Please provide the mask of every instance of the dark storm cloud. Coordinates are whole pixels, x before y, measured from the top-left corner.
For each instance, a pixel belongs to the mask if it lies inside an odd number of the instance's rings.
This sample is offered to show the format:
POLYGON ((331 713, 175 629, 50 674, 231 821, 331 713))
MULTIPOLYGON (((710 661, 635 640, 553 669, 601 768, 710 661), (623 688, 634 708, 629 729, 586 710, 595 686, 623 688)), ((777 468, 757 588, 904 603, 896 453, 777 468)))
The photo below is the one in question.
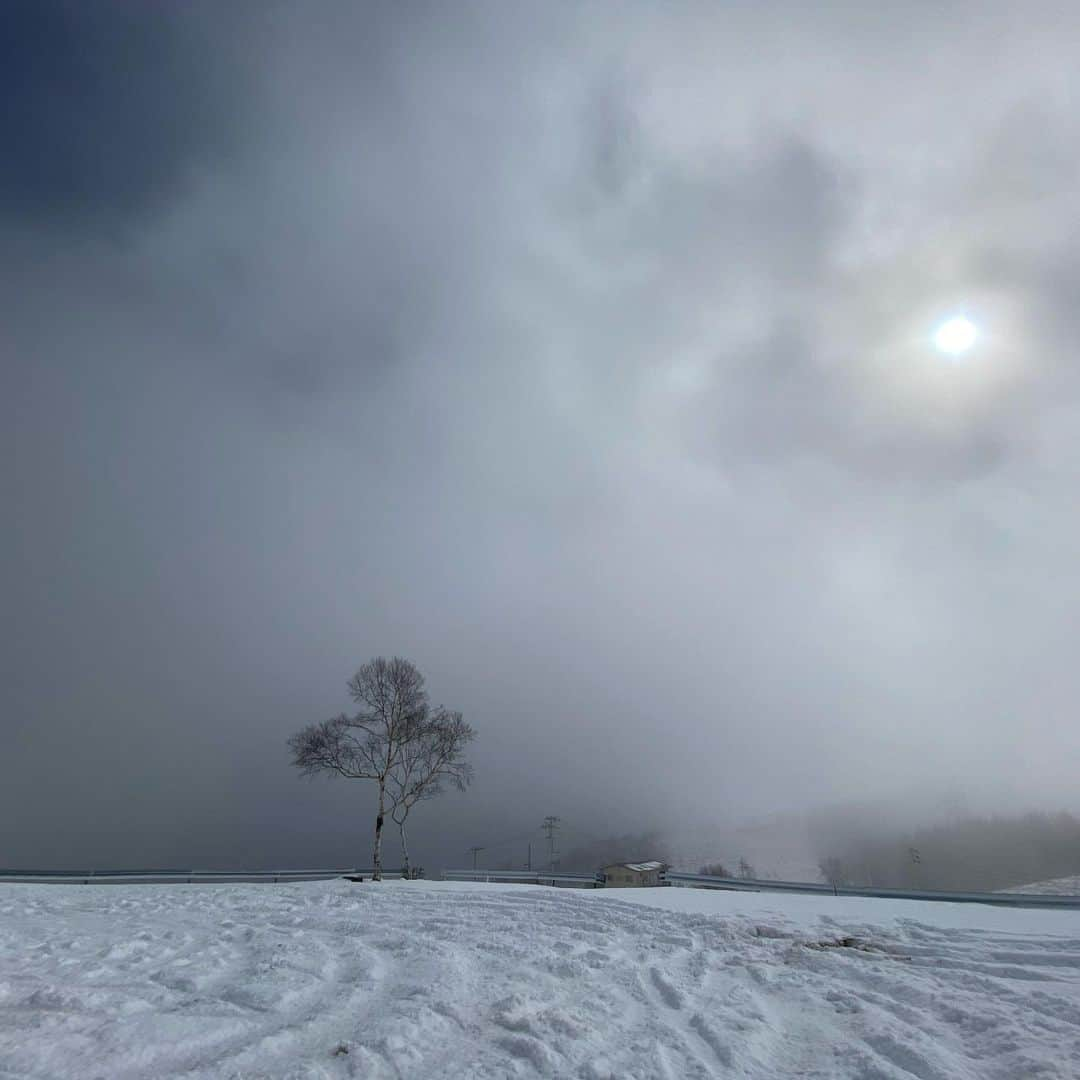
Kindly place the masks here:
POLYGON ((74 0, 18 1, 4 5, 0 20, 0 137, 3 153, 0 171, 0 210, 6 217, 63 227, 103 222, 107 224, 152 211, 184 190, 195 173, 228 152, 243 132, 233 121, 237 106, 214 35, 177 7, 123 3, 117 0, 88 4, 74 0))
POLYGON ((3 406, 10 527, 0 536, 8 606, 1 799, 4 861, 351 858, 366 822, 361 794, 292 777, 283 740, 295 727, 345 709, 344 679, 371 654, 405 653, 478 729, 476 790, 417 825, 422 859, 490 840, 553 813, 620 833, 668 820, 736 818, 843 797, 949 786, 1026 802, 1063 798, 1080 745, 1063 721, 1077 690, 1068 648, 1075 510, 1077 164, 1067 10, 955 4, 946 11, 828 4, 811 20, 801 5, 578 8, 466 5, 458 8, 320 5, 9 7, 5 85, 3 406), (959 305, 981 320, 989 344, 970 364, 944 364, 925 347, 933 323, 959 305))

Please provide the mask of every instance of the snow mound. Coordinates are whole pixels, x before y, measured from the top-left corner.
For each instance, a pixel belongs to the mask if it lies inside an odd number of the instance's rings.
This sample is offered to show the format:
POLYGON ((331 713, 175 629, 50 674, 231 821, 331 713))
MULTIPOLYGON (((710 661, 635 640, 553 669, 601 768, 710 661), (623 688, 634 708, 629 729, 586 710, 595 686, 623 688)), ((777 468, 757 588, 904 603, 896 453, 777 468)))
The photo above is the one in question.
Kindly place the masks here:
POLYGON ((1080 1074, 1080 912, 1016 910, 858 898, 650 889, 588 892, 524 886, 409 882, 358 885, 328 882, 304 885, 130 886, 0 886, 0 1078, 207 1078, 572 1077, 590 1080, 712 1077, 1003 1080, 1019 1077, 1074 1078, 1080 1074))
POLYGON ((1076 896, 1080 896, 1080 875, 1077 875, 1012 887, 999 891, 1011 893, 1076 896))

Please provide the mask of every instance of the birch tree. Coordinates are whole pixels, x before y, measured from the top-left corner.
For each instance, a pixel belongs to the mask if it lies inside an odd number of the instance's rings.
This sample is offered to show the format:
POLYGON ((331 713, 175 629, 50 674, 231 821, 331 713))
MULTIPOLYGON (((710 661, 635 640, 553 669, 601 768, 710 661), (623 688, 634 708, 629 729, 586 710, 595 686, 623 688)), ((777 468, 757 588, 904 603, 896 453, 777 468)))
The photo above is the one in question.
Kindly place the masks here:
POLYGON ((432 719, 423 677, 411 662, 397 657, 389 660, 379 657, 362 666, 348 682, 349 694, 361 709, 354 717, 344 714, 306 727, 288 740, 294 764, 305 775, 323 774, 377 782, 378 805, 374 836, 373 880, 382 880, 382 835, 387 803, 387 787, 390 777, 399 766, 405 753, 431 728, 432 719))
POLYGON ((432 713, 423 731, 403 747, 397 762, 388 775, 387 784, 392 820, 398 825, 403 858, 403 873, 408 877, 411 873, 405 822, 416 803, 439 796, 449 785, 463 791, 471 781, 473 768, 463 757, 466 747, 475 737, 475 730, 464 721, 460 712, 450 712, 440 707, 432 713))

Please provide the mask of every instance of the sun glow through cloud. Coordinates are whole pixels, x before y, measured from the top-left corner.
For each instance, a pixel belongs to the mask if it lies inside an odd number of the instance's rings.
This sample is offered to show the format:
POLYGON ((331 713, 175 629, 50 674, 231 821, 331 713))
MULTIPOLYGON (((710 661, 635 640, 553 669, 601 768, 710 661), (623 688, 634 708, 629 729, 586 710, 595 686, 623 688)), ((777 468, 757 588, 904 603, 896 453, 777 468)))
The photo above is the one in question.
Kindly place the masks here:
POLYGON ((941 352, 951 355, 957 356, 969 351, 975 343, 978 333, 976 326, 968 319, 962 316, 958 316, 949 319, 940 325, 935 332, 933 340, 936 348, 941 352))

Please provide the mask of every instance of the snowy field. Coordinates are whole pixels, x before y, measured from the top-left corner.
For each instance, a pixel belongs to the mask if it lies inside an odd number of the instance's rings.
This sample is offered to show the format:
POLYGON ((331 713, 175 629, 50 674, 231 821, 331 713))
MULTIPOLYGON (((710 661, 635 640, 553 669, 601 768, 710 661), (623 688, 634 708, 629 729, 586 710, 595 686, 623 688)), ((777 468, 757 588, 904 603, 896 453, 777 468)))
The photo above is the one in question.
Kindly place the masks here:
POLYGON ((392 1078, 537 1076, 595 1078, 709 1077, 973 1080, 1080 1077, 1080 912, 1018 910, 904 901, 669 889, 586 891, 476 884, 326 882, 288 885, 0 886, 0 1077, 79 1078, 191 1077, 392 1078))

